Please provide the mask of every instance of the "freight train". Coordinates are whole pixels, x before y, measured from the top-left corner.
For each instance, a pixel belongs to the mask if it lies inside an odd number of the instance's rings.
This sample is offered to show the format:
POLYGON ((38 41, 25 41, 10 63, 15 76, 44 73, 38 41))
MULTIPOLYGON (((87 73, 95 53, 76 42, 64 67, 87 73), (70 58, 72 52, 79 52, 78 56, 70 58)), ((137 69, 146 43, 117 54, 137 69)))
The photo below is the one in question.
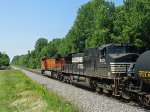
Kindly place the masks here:
POLYGON ((56 55, 52 57, 46 57, 42 58, 41 65, 41 73, 43 74, 48 71, 50 72, 46 74, 54 78, 67 82, 83 86, 94 89, 99 93, 102 93, 111 94, 117 97, 121 97, 124 99, 137 99, 145 105, 149 107, 150 105, 150 61, 149 59, 150 55, 150 51, 148 51, 143 54, 139 56, 135 51, 134 47, 130 45, 124 44, 116 44, 112 43, 110 44, 104 45, 101 47, 89 48, 82 52, 73 53, 60 55, 56 55))

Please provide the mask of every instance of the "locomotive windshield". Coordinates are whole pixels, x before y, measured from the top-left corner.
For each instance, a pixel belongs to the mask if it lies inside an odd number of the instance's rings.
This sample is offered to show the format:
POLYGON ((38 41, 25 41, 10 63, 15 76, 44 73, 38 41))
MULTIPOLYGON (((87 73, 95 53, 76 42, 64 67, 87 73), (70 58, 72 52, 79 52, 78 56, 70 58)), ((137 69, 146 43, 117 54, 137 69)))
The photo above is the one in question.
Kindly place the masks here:
POLYGON ((110 47, 108 50, 108 53, 111 54, 121 54, 119 53, 123 54, 121 53, 126 53, 126 47, 118 46, 112 46, 114 47, 110 47))
POLYGON ((133 47, 129 46, 112 46, 108 48, 108 53, 111 54, 118 54, 131 53, 132 52, 133 54, 134 49, 133 51, 133 47))

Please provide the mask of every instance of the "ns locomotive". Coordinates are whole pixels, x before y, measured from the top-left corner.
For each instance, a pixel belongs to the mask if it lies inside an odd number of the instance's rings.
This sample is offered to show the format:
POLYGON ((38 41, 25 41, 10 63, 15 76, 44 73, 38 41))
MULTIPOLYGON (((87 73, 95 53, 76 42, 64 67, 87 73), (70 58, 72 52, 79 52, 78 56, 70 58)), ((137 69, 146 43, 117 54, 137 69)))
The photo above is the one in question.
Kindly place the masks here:
MULTIPOLYGON (((43 73, 47 72, 47 75, 56 78, 60 80, 69 82, 71 83, 80 85, 94 89, 98 92, 104 92, 102 93, 113 94, 111 95, 122 97, 126 99, 138 98, 138 100, 140 96, 142 101, 145 97, 145 95, 150 92, 146 92, 143 87, 143 81, 140 80, 135 74, 138 70, 138 61, 136 62, 137 59, 139 55, 136 53, 134 53, 134 47, 129 45, 123 44, 116 44, 112 43, 112 44, 103 45, 102 47, 89 48, 82 52, 68 54, 62 55, 57 55, 52 57, 48 57, 42 58, 41 65, 41 72, 43 73), (135 63, 137 63, 137 65, 135 68, 135 63), (136 72, 134 71, 136 68, 136 72), (145 93, 141 92, 144 91, 145 93)), ((141 74, 144 69, 139 72, 141 74)), ((140 58, 138 60, 142 61, 140 59, 140 58)), ((144 75, 139 75, 142 76, 144 75)))

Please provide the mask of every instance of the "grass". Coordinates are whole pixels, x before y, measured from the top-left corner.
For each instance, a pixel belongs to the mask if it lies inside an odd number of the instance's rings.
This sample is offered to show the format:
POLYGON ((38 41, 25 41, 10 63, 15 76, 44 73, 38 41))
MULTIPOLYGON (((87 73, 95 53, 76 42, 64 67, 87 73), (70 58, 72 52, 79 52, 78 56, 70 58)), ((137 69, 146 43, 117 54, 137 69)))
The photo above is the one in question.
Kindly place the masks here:
POLYGON ((21 71, 17 70, 8 70, 4 71, 0 71, 0 112, 77 112, 80 110, 68 102, 63 98, 59 96, 53 92, 48 91, 43 85, 40 85, 33 81, 27 77, 21 71))

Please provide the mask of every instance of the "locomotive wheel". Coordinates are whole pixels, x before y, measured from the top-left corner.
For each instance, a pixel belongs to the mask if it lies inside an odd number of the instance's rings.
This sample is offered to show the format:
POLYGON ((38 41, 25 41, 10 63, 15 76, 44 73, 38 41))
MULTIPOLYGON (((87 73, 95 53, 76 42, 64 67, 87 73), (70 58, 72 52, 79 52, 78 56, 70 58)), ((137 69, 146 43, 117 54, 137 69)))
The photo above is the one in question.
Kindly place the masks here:
POLYGON ((96 86, 95 90, 97 94, 102 94, 103 93, 103 89, 97 86, 96 86))
POLYGON ((150 109, 150 95, 142 95, 142 93, 139 97, 139 106, 143 106, 147 109, 150 109))
POLYGON ((144 98, 144 104, 145 108, 146 108, 150 109, 150 95, 145 95, 144 98))
POLYGON ((65 76, 62 81, 64 83, 66 83, 67 82, 65 78, 65 76))
POLYGON ((64 78, 62 74, 59 74, 59 80, 62 81, 63 81, 64 78))
POLYGON ((45 72, 44 70, 41 70, 41 71, 42 76, 45 72))
POLYGON ((129 102, 131 98, 128 92, 126 91, 122 91, 122 96, 123 100, 128 102, 128 100, 129 102))
POLYGON ((128 99, 122 97, 122 101, 126 103, 128 103, 132 100, 128 99))
POLYGON ((93 91, 95 91, 98 95, 100 91, 100 89, 98 86, 98 83, 96 81, 92 81, 92 87, 93 91))
POLYGON ((99 94, 102 94, 103 92, 103 88, 99 88, 99 94))

